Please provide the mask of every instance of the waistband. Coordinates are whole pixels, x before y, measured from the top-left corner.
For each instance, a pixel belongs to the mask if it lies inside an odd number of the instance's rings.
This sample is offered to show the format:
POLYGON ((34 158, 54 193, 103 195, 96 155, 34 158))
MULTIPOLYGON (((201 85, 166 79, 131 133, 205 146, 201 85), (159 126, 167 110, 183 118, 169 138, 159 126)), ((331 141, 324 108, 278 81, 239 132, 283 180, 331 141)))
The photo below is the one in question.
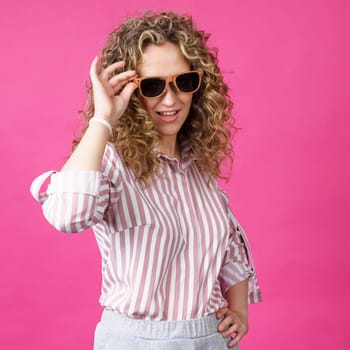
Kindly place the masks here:
POLYGON ((113 332, 117 331, 119 335, 131 336, 140 335, 144 338, 161 339, 188 338, 197 338, 212 335, 218 332, 217 328, 220 320, 217 320, 215 314, 199 318, 188 320, 165 321, 145 320, 132 318, 118 313, 111 310, 105 309, 102 314, 101 318, 101 322, 109 328, 113 332))

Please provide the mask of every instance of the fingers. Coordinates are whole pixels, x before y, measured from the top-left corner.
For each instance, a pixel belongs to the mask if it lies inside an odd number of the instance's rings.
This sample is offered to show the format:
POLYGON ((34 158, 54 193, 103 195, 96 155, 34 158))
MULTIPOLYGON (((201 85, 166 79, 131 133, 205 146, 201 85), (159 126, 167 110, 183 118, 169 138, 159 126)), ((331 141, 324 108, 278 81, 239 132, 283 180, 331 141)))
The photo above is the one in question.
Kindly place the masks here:
POLYGON ((232 334, 231 336, 234 336, 232 340, 228 343, 228 346, 231 348, 238 344, 241 340, 247 333, 247 331, 244 331, 242 328, 241 330, 237 331, 235 335, 232 334))
POLYGON ((230 325, 225 326, 224 330, 221 333, 224 338, 228 337, 229 336, 234 333, 238 332, 240 330, 239 328, 239 324, 237 323, 230 324, 232 323, 228 324, 230 325))
POLYGON ((126 80, 132 77, 134 79, 136 76, 136 71, 132 70, 125 71, 115 75, 114 74, 117 70, 122 68, 126 65, 124 61, 119 61, 112 64, 108 66, 104 69, 102 71, 98 72, 98 57, 97 57, 93 60, 92 65, 93 69, 93 73, 95 77, 99 77, 101 80, 108 81, 112 86, 119 82, 121 80, 126 80))
POLYGON ((122 91, 119 96, 122 98, 123 98, 128 101, 131 97, 133 93, 137 87, 137 85, 131 82, 126 85, 122 91))
POLYGON ((90 67, 90 77, 93 84, 96 84, 98 80, 98 71, 97 67, 98 57, 97 55, 93 60, 90 67))
POLYGON ((124 67, 125 66, 125 62, 123 61, 118 61, 108 66, 104 69, 102 70, 100 75, 102 79, 109 80, 109 79, 114 72, 119 69, 124 67))
POLYGON ((229 309, 226 307, 222 307, 224 308, 219 309, 216 314, 217 319, 219 319, 223 318, 226 313, 227 313, 229 309))
POLYGON ((132 70, 128 70, 130 71, 123 72, 114 76, 113 77, 109 79, 109 83, 114 91, 114 92, 118 94, 123 88, 125 85, 137 77, 137 75, 136 71, 132 70))
POLYGON ((221 333, 224 338, 231 336, 234 338, 228 343, 228 347, 232 347, 238 344, 239 342, 248 331, 247 323, 243 321, 239 315, 233 312, 227 308, 222 308, 216 313, 217 318, 223 318, 223 320, 219 323, 218 327, 218 331, 221 333))
POLYGON ((117 70, 124 67, 125 63, 122 61, 116 62, 102 70, 99 67, 98 57, 95 57, 92 62, 90 68, 90 77, 92 85, 95 111, 99 115, 103 115, 112 122, 120 118, 125 111, 127 107, 132 94, 136 88, 136 84, 131 81, 137 77, 136 71, 131 70, 124 72, 115 74, 114 76, 110 76, 117 70))
POLYGON ((98 65, 99 58, 97 55, 93 60, 90 67, 90 76, 93 83, 98 81, 99 79, 103 80, 108 81, 113 73, 118 69, 124 67, 125 63, 124 61, 119 61, 114 63, 110 65, 104 69, 100 70, 99 63, 98 65))
POLYGON ((125 66, 125 61, 120 61, 116 62, 110 65, 101 71, 99 71, 98 62, 99 59, 97 55, 91 63, 90 71, 90 75, 91 81, 95 89, 98 87, 103 87, 109 91, 109 90, 113 91, 113 94, 119 94, 127 83, 128 83, 137 77, 137 74, 135 70, 130 70, 114 75, 113 74, 115 71, 125 66))

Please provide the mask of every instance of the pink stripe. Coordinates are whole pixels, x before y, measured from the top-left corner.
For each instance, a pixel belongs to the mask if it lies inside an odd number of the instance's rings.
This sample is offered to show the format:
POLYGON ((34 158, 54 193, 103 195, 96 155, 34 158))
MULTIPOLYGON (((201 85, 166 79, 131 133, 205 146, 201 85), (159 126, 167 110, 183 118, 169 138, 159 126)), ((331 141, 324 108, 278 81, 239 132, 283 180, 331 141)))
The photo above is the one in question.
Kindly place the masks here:
POLYGON ((151 284, 156 289, 152 292, 159 294, 158 298, 151 297, 154 296, 150 293, 147 299, 147 303, 151 308, 153 302, 154 310, 149 314, 153 314, 155 318, 163 307, 163 300, 165 300, 165 294, 164 285, 166 274, 166 268, 169 262, 168 259, 169 256, 168 251, 170 247, 171 237, 169 236, 170 228, 168 221, 163 218, 170 216, 164 214, 165 204, 163 197, 159 195, 160 190, 156 181, 153 181, 153 190, 150 186, 147 191, 150 201, 150 205, 152 204, 156 207, 155 214, 158 211, 164 215, 157 214, 157 218, 161 223, 159 228, 153 234, 157 235, 156 250, 157 253, 153 267, 151 284), (157 277, 156 275, 157 271, 159 271, 157 277), (163 245, 161 250, 161 244, 163 245))
POLYGON ((50 194, 45 202, 45 215, 56 227, 72 231, 79 231, 95 224, 93 228, 101 254, 103 271, 100 304, 130 316, 159 320, 171 320, 201 317, 218 310, 225 302, 221 291, 241 279, 251 275, 249 295, 251 302, 259 301, 260 293, 255 274, 247 264, 248 260, 246 248, 234 226, 234 220, 226 199, 215 183, 211 183, 208 188, 206 177, 200 173, 195 163, 185 156, 183 163, 161 156, 161 169, 164 176, 151 178, 149 188, 136 181, 129 169, 125 168, 113 146, 107 144, 100 175, 89 174, 90 187, 84 192, 84 175, 70 176, 69 189, 80 188, 72 193, 64 193, 64 182, 59 193, 50 194), (98 181, 99 185, 98 193, 92 194, 92 181, 98 181))

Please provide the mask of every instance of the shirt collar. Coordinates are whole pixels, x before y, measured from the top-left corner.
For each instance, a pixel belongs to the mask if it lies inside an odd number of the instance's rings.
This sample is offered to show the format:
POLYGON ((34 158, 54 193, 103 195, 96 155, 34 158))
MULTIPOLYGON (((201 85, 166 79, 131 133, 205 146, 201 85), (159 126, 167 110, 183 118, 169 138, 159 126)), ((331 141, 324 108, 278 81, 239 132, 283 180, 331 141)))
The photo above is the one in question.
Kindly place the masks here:
POLYGON ((181 161, 176 158, 162 153, 158 150, 156 149, 153 150, 158 153, 158 157, 169 162, 177 163, 179 167, 179 169, 185 170, 189 167, 193 160, 192 158, 191 149, 191 144, 189 140, 187 139, 183 139, 179 139, 181 154, 181 161))

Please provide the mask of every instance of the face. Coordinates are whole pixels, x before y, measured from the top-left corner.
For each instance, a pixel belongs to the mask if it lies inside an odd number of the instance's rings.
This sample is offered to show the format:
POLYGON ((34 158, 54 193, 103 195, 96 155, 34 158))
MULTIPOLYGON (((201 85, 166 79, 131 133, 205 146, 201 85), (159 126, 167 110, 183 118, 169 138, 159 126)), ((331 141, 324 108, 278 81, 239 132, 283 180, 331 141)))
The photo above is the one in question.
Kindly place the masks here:
MULTIPOLYGON (((161 96, 152 98, 142 98, 142 102, 149 115, 153 120, 155 127, 160 134, 163 143, 171 144, 175 145, 178 132, 188 116, 192 101, 192 94, 188 94, 178 91, 171 84, 167 86, 166 90, 161 96)), ((169 42, 159 46, 151 44, 145 48, 143 56, 138 68, 139 77, 165 77, 187 72, 190 70, 190 65, 185 59, 178 46, 169 42)))

